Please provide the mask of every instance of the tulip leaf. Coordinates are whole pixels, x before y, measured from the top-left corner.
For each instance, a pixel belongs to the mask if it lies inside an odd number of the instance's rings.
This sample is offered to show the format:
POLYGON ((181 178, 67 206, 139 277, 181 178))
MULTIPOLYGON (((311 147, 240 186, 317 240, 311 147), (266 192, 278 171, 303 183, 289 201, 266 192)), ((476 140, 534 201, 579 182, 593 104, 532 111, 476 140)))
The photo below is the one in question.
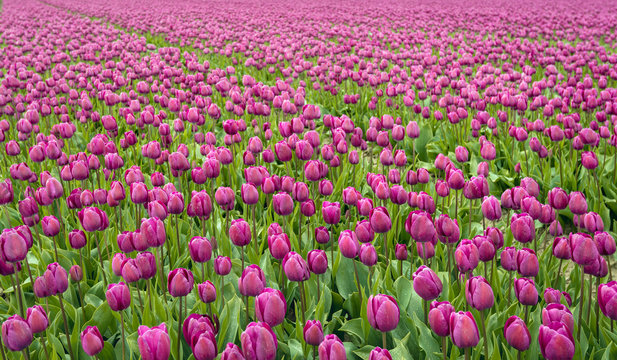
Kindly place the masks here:
POLYGON ((418 317, 414 312, 412 318, 420 334, 419 339, 419 345, 424 351, 426 355, 426 359, 439 359, 439 356, 436 354, 441 354, 440 346, 433 336, 428 326, 421 320, 418 317))
POLYGON ((348 321, 343 324, 343 325, 339 330, 344 332, 354 337, 357 343, 362 343, 362 341, 365 337, 362 325, 362 318, 355 318, 348 321))
POLYGON ((400 277, 395 281, 394 286, 396 290, 396 298, 400 309, 405 310, 408 308, 412 295, 413 291, 411 283, 408 278, 400 277))
POLYGON ((617 357, 617 346, 612 342, 610 343, 609 343, 604 352, 602 356, 601 360, 609 360, 616 359, 617 357))
POLYGON ((221 322, 220 331, 218 335, 218 348, 221 349, 229 342, 234 343, 237 337, 237 333, 239 325, 240 314, 240 310, 242 306, 242 300, 236 296, 233 296, 227 303, 222 313, 219 318, 221 322))
POLYGON ((410 335, 409 334, 407 335, 401 339, 394 339, 395 347, 390 352, 392 356, 393 359, 412 359, 414 358, 410 353, 408 349, 406 344, 407 344, 410 335))
POLYGON ((297 359, 302 359, 304 358, 304 354, 303 350, 302 345, 297 339, 291 339, 287 340, 287 344, 289 348, 289 353, 292 360, 297 359))

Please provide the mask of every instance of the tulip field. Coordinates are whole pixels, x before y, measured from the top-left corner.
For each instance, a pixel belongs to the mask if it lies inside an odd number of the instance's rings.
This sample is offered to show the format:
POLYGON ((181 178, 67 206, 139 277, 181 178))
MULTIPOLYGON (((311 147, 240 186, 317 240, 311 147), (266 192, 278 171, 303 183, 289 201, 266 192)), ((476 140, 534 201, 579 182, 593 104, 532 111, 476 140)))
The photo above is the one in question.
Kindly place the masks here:
POLYGON ((199 1, 195 0, 4 0, 0 2, 0 310, 2 359, 288 360, 509 359, 617 359, 617 283, 614 279, 617 226, 617 2, 594 0, 438 0, 199 1))

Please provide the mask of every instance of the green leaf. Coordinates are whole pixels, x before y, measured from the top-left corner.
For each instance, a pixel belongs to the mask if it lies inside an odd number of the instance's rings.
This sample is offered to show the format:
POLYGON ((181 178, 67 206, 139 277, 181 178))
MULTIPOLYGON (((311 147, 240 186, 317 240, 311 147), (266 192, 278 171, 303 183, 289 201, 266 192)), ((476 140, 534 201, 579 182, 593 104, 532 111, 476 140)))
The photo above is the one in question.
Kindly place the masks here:
POLYGON ((412 318, 415 324, 418 329, 420 334, 419 339, 419 345, 424 351, 426 355, 425 359, 439 359, 440 356, 436 355, 441 353, 440 346, 433 336, 430 330, 424 322, 419 319, 415 313, 413 313, 412 318))

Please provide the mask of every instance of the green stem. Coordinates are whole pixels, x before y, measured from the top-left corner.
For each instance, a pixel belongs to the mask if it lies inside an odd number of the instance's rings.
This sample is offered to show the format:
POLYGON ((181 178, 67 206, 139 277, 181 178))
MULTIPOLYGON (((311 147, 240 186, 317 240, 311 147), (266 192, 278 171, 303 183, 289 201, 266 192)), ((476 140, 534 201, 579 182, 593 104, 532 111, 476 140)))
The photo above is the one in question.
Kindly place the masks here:
POLYGON ((70 339, 70 335, 68 323, 65 310, 64 305, 62 294, 58 294, 58 297, 62 315, 64 323, 68 350, 69 350, 69 354, 71 359, 72 360, 76 359, 74 357, 72 346, 70 339))
POLYGON ((180 347, 182 332, 182 297, 179 297, 178 318, 177 342, 176 346, 177 346, 176 352, 177 354, 177 359, 181 359, 180 354, 180 347))
POLYGON ((488 339, 486 335, 486 326, 484 316, 484 311, 480 311, 481 323, 482 335, 484 339, 484 345, 485 359, 489 359, 488 354, 488 339))

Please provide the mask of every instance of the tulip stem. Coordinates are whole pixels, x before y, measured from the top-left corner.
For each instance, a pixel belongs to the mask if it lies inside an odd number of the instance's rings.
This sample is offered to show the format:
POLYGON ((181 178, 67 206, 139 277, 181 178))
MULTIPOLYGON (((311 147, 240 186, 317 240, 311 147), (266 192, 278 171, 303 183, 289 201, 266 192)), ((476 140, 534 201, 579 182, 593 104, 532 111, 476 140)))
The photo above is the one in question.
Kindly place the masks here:
POLYGON ((135 287, 138 297, 140 305, 140 312, 144 310, 143 302, 139 288, 138 284, 139 283, 135 282, 135 287))
POLYGON ((388 242, 387 237, 387 232, 384 232, 383 238, 384 244, 384 255, 386 259, 386 267, 390 266, 389 265, 388 247, 387 242, 388 242))
POLYGON ((146 279, 145 281, 147 285, 148 300, 149 306, 151 312, 153 311, 152 304, 152 303, 151 284, 149 279, 146 279))
POLYGON ((321 297, 320 283, 319 278, 319 274, 316 274, 317 293, 317 301, 318 303, 321 297))
POLYGON ((122 359, 124 360, 125 358, 125 333, 124 318, 123 313, 124 312, 120 311, 121 321, 122 339, 122 359))
POLYGON ((63 297, 61 293, 58 294, 59 303, 61 310, 62 315, 65 328, 65 332, 66 336, 67 344, 68 349, 71 360, 75 360, 74 359, 73 351, 70 339, 70 334, 69 330, 68 323, 64 306, 63 297))
POLYGON ((489 359, 488 354, 488 339, 486 335, 486 326, 485 322, 484 311, 480 311, 481 323, 482 334, 484 339, 484 345, 485 359, 489 359))
MULTIPOLYGON (((177 244, 178 258, 176 259, 177 261, 180 257, 181 249, 179 231, 179 223, 178 216, 176 213, 175 217, 176 237, 177 244)), ((204 226, 204 222, 202 218, 202 227, 204 226)), ((204 235, 202 236, 205 236, 205 232, 204 235)))
POLYGON ((512 279, 512 271, 508 271, 509 276, 508 291, 508 301, 511 302, 511 297, 512 279))
POLYGON ((8 209, 8 205, 4 206, 4 212, 7 224, 6 223, 6 227, 7 229, 11 227, 11 222, 9 213, 8 209))
POLYGON ((163 289, 163 293, 167 292, 166 287, 166 283, 164 279, 164 264, 163 259, 162 248, 157 247, 156 250, 159 256, 160 277, 161 283, 161 288, 163 289))
POLYGON ((469 206, 469 213, 468 215, 469 219, 468 236, 470 239, 471 237, 471 231, 472 217, 472 213, 473 199, 470 199, 469 206))
POLYGON ((589 283, 588 298, 588 302, 587 313, 586 322, 589 323, 591 311, 591 306, 593 301, 592 294, 593 287, 592 285, 593 281, 592 276, 593 275, 589 274, 589 283))
POLYGON ((81 306, 82 313, 82 317, 84 320, 85 323, 85 308, 83 295, 81 289, 80 282, 78 281, 76 281, 78 290, 79 299, 81 306))
MULTIPOLYGON (((46 357, 47 360, 49 360, 49 354, 46 345, 45 337, 44 336, 44 332, 41 332, 40 335, 41 340, 41 344, 44 350, 46 357)), ((4 351, 2 351, 3 359, 4 360, 4 351)))
POLYGON ((257 240, 256 221, 255 212, 256 204, 255 204, 253 205, 252 206, 252 219, 253 231, 252 231, 254 246, 255 252, 258 256, 259 254, 259 245, 257 244, 257 240))
POLYGON ((558 282, 560 278, 560 274, 562 265, 563 259, 560 259, 558 270, 557 277, 554 279, 558 282))
POLYGON ((607 261, 609 273, 609 278, 608 280, 609 282, 613 280, 612 273, 610 258, 612 256, 607 256, 607 261))
POLYGON ((443 359, 445 360, 449 359, 447 357, 447 337, 445 336, 443 337, 442 338, 442 345, 443 359))
POLYGON ((314 344, 313 346, 313 360, 316 360, 317 358, 317 348, 314 344))
POLYGON ((334 234, 333 225, 330 225, 330 232, 331 250, 331 256, 330 261, 332 265, 332 279, 334 282, 334 254, 334 234))
POLYGON ((383 349, 387 349, 387 334, 386 332, 382 332, 382 339, 383 349))
POLYGON ((247 296, 246 295, 244 301, 245 299, 246 316, 246 322, 248 326, 249 320, 249 297, 247 296))
POLYGON ((358 272, 357 267, 356 261, 352 259, 353 264, 354 266, 354 270, 356 279, 357 287, 360 299, 359 303, 362 304, 362 294, 359 276, 358 272))
POLYGON ((584 273, 582 265, 581 267, 581 282, 580 297, 579 310, 579 314, 577 334, 577 340, 580 340, 580 336, 582 320, 582 316, 584 305, 584 273))
POLYGON ((244 271, 245 267, 245 253, 244 246, 241 246, 241 255, 242 267, 241 272, 244 271))
POLYGON ((98 238, 98 234, 95 230, 94 234, 95 236, 95 242, 97 247, 99 259, 100 264, 105 286, 106 289, 108 285, 108 283, 105 272, 105 268, 103 264, 102 251, 101 253, 100 243, 98 238))
POLYGON ((422 301, 423 303, 424 320, 425 324, 429 325, 428 324, 428 303, 427 301, 423 299, 422 301))
POLYGON ((177 349, 177 355, 176 359, 180 359, 180 348, 182 329, 182 296, 179 297, 178 318, 178 322, 177 341, 177 345, 176 343, 177 349))
POLYGON ((15 276, 15 282, 13 283, 15 291, 15 293, 18 299, 18 303, 20 311, 21 316, 25 319, 25 315, 22 297, 21 294, 21 284, 19 280, 17 265, 13 265, 14 272, 15 276))
MULTIPOLYGON (((599 322, 600 314, 599 303, 596 299, 596 322, 595 320, 596 326, 596 336, 600 335, 599 334, 599 322)), ((596 284, 595 288, 598 289, 600 284, 600 279, 598 276, 596 279, 596 284)))
POLYGON ((302 280, 299 284, 301 300, 301 303, 302 321, 304 325, 306 322, 305 318, 306 308, 306 296, 304 287, 304 283, 302 280))

